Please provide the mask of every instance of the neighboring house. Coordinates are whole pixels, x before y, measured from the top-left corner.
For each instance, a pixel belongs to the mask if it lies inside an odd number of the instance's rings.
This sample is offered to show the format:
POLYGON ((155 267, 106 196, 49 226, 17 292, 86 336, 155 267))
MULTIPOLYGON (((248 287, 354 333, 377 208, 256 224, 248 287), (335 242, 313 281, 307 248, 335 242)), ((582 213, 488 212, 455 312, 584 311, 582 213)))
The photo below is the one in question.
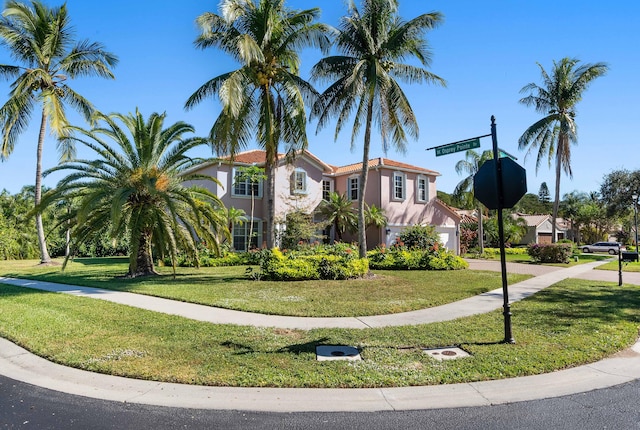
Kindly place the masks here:
MULTIPOLYGON (((522 218, 526 221, 527 227, 527 233, 520 242, 520 244, 528 244, 533 243, 544 244, 548 244, 552 243, 552 217, 549 215, 530 215, 519 213, 514 213, 511 217, 518 218, 522 218)), ((568 227, 566 222, 562 219, 558 218, 556 221, 556 242, 567 237, 568 227)))
MULTIPOLYGON (((406 227, 418 224, 435 226, 447 248, 459 253, 459 229, 460 217, 453 210, 436 199, 436 178, 440 174, 431 170, 383 158, 369 160, 369 173, 365 200, 368 205, 375 205, 383 210, 388 220, 386 228, 370 228, 367 232, 367 244, 370 249, 382 243, 391 245, 401 230, 406 227)), ((282 230, 287 213, 298 210, 312 215, 332 191, 347 195, 356 204, 358 197, 358 186, 362 164, 358 163, 340 167, 328 165, 306 150, 298 154, 292 164, 287 164, 285 155, 280 155, 280 161, 276 170, 275 195, 276 231, 282 230)), ((267 210, 263 183, 253 184, 237 180, 239 167, 252 165, 265 166, 265 151, 253 150, 237 154, 233 160, 225 158, 204 164, 193 170, 214 177, 221 181, 222 187, 204 182, 200 184, 208 187, 221 199, 225 206, 243 209, 249 218, 252 187, 255 195, 253 230, 257 235, 251 245, 259 247, 264 245, 265 222, 267 210)), ((234 249, 247 250, 246 238, 247 222, 244 226, 235 225, 232 232, 234 249)), ((343 238, 343 240, 356 240, 355 235, 343 238)))

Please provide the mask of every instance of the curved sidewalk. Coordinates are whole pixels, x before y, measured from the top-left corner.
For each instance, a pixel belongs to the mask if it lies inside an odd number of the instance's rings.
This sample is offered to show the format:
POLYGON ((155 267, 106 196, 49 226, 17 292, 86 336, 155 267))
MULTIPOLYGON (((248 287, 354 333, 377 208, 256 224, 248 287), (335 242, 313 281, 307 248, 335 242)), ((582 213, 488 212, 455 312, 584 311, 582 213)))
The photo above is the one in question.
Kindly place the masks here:
MULTIPOLYGON (((202 409, 248 410, 282 412, 325 411, 381 411, 484 406, 568 395, 624 383, 640 378, 640 341, 629 349, 599 362, 547 374, 500 380, 435 386, 358 389, 309 389, 208 387, 137 380, 89 372, 55 364, 43 359, 4 339, 0 339, 0 373, 11 378, 50 389, 77 395, 122 402, 202 409)), ((489 311, 502 306, 502 291, 497 290, 469 299, 432 309, 385 316, 354 318, 310 318, 275 317, 241 313, 226 314, 205 306, 182 308, 182 303, 133 294, 24 280, 0 278, 0 282, 103 299, 173 314, 192 313, 187 317, 206 321, 271 326, 279 324, 299 328, 355 325, 359 327, 367 327, 385 325, 421 324, 489 311), (147 302, 154 302, 153 307, 146 306, 147 302), (162 308, 169 303, 172 308, 162 308)), ((547 269, 547 273, 509 287, 511 301, 519 300, 565 278, 587 276, 589 270, 601 263, 590 263, 565 269, 547 269)))
MULTIPOLYGON (((219 324, 231 324, 290 329, 341 328, 353 328, 357 329, 390 326, 414 325, 451 320, 472 315, 490 312, 503 306, 503 294, 501 288, 456 302, 435 307, 408 312, 384 315, 355 317, 297 317, 259 314, 212 307, 126 292, 22 279, 0 277, 0 282, 17 286, 99 299, 159 312, 176 315, 195 320, 219 324)), ((566 268, 509 263, 508 268, 509 272, 536 274, 540 275, 509 286, 509 302, 519 301, 563 279, 579 277, 584 275, 603 262, 593 262, 566 268)), ((471 268, 482 270, 495 270, 496 263, 499 271, 499 262, 470 261, 471 268)))

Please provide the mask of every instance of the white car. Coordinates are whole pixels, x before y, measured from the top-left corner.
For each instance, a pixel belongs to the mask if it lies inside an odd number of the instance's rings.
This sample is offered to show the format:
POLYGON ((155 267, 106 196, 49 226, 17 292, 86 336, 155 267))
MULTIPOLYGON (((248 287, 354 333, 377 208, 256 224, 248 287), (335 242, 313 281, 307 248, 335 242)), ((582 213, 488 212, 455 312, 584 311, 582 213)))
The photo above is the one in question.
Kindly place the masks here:
POLYGON ((627 249, 619 243, 615 242, 599 242, 589 245, 584 245, 582 248, 583 253, 600 252, 607 252, 612 255, 616 255, 620 251, 624 251, 627 249))

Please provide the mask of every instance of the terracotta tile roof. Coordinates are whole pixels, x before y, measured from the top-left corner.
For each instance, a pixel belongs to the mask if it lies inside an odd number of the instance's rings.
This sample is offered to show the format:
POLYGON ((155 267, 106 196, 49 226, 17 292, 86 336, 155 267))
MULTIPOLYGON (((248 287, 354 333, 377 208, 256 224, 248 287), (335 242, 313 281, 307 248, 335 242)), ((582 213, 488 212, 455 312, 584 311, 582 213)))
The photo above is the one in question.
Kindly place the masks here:
MULTIPOLYGON (((369 168, 384 167, 420 172, 434 176, 441 176, 438 172, 428 169, 380 157, 374 159, 368 160, 368 164, 369 168)), ((334 174, 341 175, 358 172, 362 169, 362 162, 334 168, 334 174)))
MULTIPOLYGON (((238 163, 247 164, 264 164, 266 159, 266 151, 257 149, 239 153, 231 160, 231 157, 229 156, 220 157, 220 160, 231 161, 238 163)), ((280 159, 285 154, 279 154, 280 159)))
MULTIPOLYGON (((221 160, 243 164, 249 164, 264 165, 266 158, 266 151, 257 149, 253 150, 247 151, 236 154, 232 161, 230 156, 221 157, 221 160)), ((303 155, 321 166, 327 171, 333 171, 334 167, 325 163, 313 154, 306 150, 303 155)), ((281 160, 287 156, 283 153, 278 153, 278 159, 281 160)))

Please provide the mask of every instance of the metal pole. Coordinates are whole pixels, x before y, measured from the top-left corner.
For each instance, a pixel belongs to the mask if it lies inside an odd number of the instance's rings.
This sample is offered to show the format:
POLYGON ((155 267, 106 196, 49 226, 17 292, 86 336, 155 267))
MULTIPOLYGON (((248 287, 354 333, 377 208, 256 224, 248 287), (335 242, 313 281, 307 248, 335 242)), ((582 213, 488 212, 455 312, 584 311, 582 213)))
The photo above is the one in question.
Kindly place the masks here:
POLYGON ((498 221, 498 229, 500 249, 501 269, 502 274, 503 304, 504 328, 504 343, 515 343, 512 333, 511 320, 511 315, 508 292, 508 288, 506 266, 506 256, 504 242, 503 205, 504 195, 502 177, 502 166, 498 155, 497 136, 495 120, 495 116, 491 116, 491 132, 493 147, 493 155, 496 168, 496 176, 498 192, 498 203, 497 207, 498 221))

